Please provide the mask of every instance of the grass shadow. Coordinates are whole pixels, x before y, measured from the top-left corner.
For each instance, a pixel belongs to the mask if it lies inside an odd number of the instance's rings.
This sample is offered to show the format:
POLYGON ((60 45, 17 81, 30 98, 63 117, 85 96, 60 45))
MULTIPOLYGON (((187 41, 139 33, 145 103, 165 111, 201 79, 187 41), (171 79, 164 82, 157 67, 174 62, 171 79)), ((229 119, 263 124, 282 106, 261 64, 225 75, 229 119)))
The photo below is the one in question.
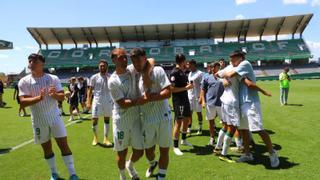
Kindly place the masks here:
POLYGON ((4 149, 0 149, 0 154, 6 154, 10 152, 12 148, 2 148, 4 149))
POLYGON ((211 146, 198 146, 194 145, 192 149, 188 150, 182 150, 182 152, 188 152, 192 153, 196 155, 212 155, 213 153, 213 148, 215 147, 211 146))
MULTIPOLYGON (((208 130, 202 130, 202 134, 199 135, 195 134, 199 131, 195 130, 192 130, 191 133, 193 134, 189 135, 188 136, 188 137, 197 136, 206 136, 210 137, 210 131, 208 130)), ((215 128, 215 137, 217 137, 219 132, 221 128, 215 128)))
POLYGON ((102 143, 101 143, 96 144, 100 147, 105 148, 113 148, 114 146, 114 145, 113 142, 111 146, 108 146, 102 143))
POLYGON ((5 109, 11 109, 13 107, 9 106, 3 106, 5 107, 0 107, 0 108, 5 109))
MULTIPOLYGON (((273 130, 267 129, 263 129, 270 135, 276 134, 273 130)), ((252 132, 252 134, 258 134, 258 132, 252 132)))
POLYGON ((284 106, 296 106, 300 107, 304 105, 302 104, 288 104, 284 106))
MULTIPOLYGON (((287 159, 289 159, 288 157, 280 156, 279 158, 280 162, 280 166, 276 168, 272 168, 270 165, 269 154, 267 153, 265 145, 257 144, 253 147, 253 151, 254 161, 247 164, 256 165, 262 164, 266 169, 274 170, 287 169, 293 168, 295 166, 299 165, 299 163, 291 162, 287 159)), ((274 149, 278 151, 282 149, 281 145, 276 144, 272 144, 274 145, 274 149)))
POLYGON ((80 120, 76 120, 77 122, 76 121, 77 124, 82 123, 86 121, 91 121, 91 119, 87 118, 83 118, 80 120))

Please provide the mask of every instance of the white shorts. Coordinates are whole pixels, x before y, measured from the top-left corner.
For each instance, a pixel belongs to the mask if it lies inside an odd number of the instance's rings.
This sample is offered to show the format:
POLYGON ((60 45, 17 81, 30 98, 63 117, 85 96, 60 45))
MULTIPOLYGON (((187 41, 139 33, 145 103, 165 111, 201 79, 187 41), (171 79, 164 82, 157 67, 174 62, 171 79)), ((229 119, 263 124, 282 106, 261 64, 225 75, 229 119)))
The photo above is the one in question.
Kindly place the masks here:
POLYGON ((92 107, 92 118, 106 117, 110 117, 112 116, 113 102, 111 99, 110 101, 102 103, 93 102, 92 107))
POLYGON ((222 103, 221 109, 222 113, 222 116, 223 122, 227 123, 229 125, 236 126, 234 127, 239 127, 240 125, 240 109, 234 106, 228 105, 222 103))
POLYGON ((240 128, 238 129, 248 129, 251 131, 260 131, 264 129, 263 126, 261 109, 260 104, 259 102, 255 102, 251 103, 246 103, 241 106, 241 114, 242 116, 240 122, 240 128))
POLYGON ((222 119, 221 108, 220 106, 206 106, 206 120, 214 120, 216 117, 217 115, 220 119, 220 120, 222 119))
POLYGON ((130 145, 134 149, 143 150, 143 140, 142 129, 140 119, 139 119, 132 122, 131 123, 119 122, 122 120, 113 120, 113 132, 114 150, 118 152, 127 149, 130 145))
POLYGON ((168 148, 172 146, 172 120, 171 113, 167 118, 159 122, 155 123, 144 123, 143 126, 143 133, 144 141, 143 139, 144 148, 147 149, 148 149, 156 145, 159 145, 159 147, 166 148, 168 148))
POLYGON ((64 124, 64 122, 60 119, 61 120, 57 120, 53 125, 44 127, 38 127, 34 125, 33 128, 34 140, 35 144, 42 144, 50 140, 51 140, 52 137, 57 138, 67 137, 67 133, 64 124))
POLYGON ((190 107, 191 111, 196 112, 202 112, 202 107, 198 102, 198 98, 192 98, 194 99, 189 99, 190 105, 190 107))

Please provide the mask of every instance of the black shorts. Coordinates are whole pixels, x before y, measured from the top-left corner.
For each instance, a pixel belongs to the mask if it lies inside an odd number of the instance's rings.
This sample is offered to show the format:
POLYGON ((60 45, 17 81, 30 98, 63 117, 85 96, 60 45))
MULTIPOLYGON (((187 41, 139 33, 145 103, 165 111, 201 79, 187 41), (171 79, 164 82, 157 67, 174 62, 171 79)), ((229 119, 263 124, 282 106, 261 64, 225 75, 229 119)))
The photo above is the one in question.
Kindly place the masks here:
POLYGON ((70 105, 70 106, 74 107, 78 107, 78 98, 69 98, 68 102, 70 105))
POLYGON ((79 95, 79 103, 85 103, 86 101, 86 95, 79 95))
POLYGON ((191 113, 190 104, 188 99, 182 98, 184 99, 173 99, 173 105, 175 116, 175 120, 180 120, 185 118, 186 117, 191 117, 191 113))

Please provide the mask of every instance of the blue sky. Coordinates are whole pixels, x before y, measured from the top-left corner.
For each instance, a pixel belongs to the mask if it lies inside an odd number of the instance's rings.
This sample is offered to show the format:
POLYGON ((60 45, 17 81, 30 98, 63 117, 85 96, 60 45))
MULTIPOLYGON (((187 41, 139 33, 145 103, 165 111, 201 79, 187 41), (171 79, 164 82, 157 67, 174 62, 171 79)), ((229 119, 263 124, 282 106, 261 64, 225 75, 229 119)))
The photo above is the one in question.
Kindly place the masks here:
POLYGON ((320 56, 320 0, 196 0, 137 0, 133 1, 127 0, 118 1, 98 0, 92 0, 88 1, 80 0, 29 0, 25 1, 11 0, 0 0, 0 6, 1 10, 0 21, 1 26, 0 31, 0 39, 12 41, 14 44, 14 50, 4 50, 0 51, 0 72, 10 73, 13 72, 20 72, 26 65, 26 58, 29 54, 38 50, 38 46, 26 29, 26 27, 59 27, 82 26, 99 26, 122 25, 169 23, 190 22, 219 20, 230 20, 240 18, 258 18, 313 13, 314 17, 309 24, 304 33, 304 37, 316 59, 320 56))

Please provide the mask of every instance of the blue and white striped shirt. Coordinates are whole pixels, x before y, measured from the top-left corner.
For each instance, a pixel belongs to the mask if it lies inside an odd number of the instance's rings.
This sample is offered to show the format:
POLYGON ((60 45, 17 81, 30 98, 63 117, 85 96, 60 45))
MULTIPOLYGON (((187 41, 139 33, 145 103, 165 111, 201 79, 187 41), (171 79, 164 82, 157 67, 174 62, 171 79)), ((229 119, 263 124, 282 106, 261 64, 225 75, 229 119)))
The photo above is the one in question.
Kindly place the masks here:
MULTIPOLYGON (((141 106, 140 107, 140 112, 142 116, 142 121, 146 123, 157 123, 162 121, 167 120, 170 115, 170 110, 168 102, 168 100, 166 99, 164 100, 149 102, 141 106)), ((165 88, 171 85, 171 84, 163 68, 158 66, 154 67, 151 73, 151 77, 150 77, 153 82, 151 88, 149 89, 149 93, 159 93, 165 88)), ((139 84, 139 89, 142 95, 145 91, 145 89, 144 89, 142 77, 140 77, 139 84)))
POLYGON ((18 85, 19 89, 19 96, 29 96, 34 97, 40 95, 40 91, 44 88, 46 92, 44 99, 37 103, 31 106, 30 107, 32 123, 34 127, 44 127, 54 125, 55 122, 61 120, 60 113, 59 109, 57 105, 57 100, 53 98, 48 95, 48 91, 51 85, 55 87, 57 92, 63 90, 60 81, 57 76, 49 74, 45 74, 39 78, 32 77, 31 73, 20 80, 18 85))

